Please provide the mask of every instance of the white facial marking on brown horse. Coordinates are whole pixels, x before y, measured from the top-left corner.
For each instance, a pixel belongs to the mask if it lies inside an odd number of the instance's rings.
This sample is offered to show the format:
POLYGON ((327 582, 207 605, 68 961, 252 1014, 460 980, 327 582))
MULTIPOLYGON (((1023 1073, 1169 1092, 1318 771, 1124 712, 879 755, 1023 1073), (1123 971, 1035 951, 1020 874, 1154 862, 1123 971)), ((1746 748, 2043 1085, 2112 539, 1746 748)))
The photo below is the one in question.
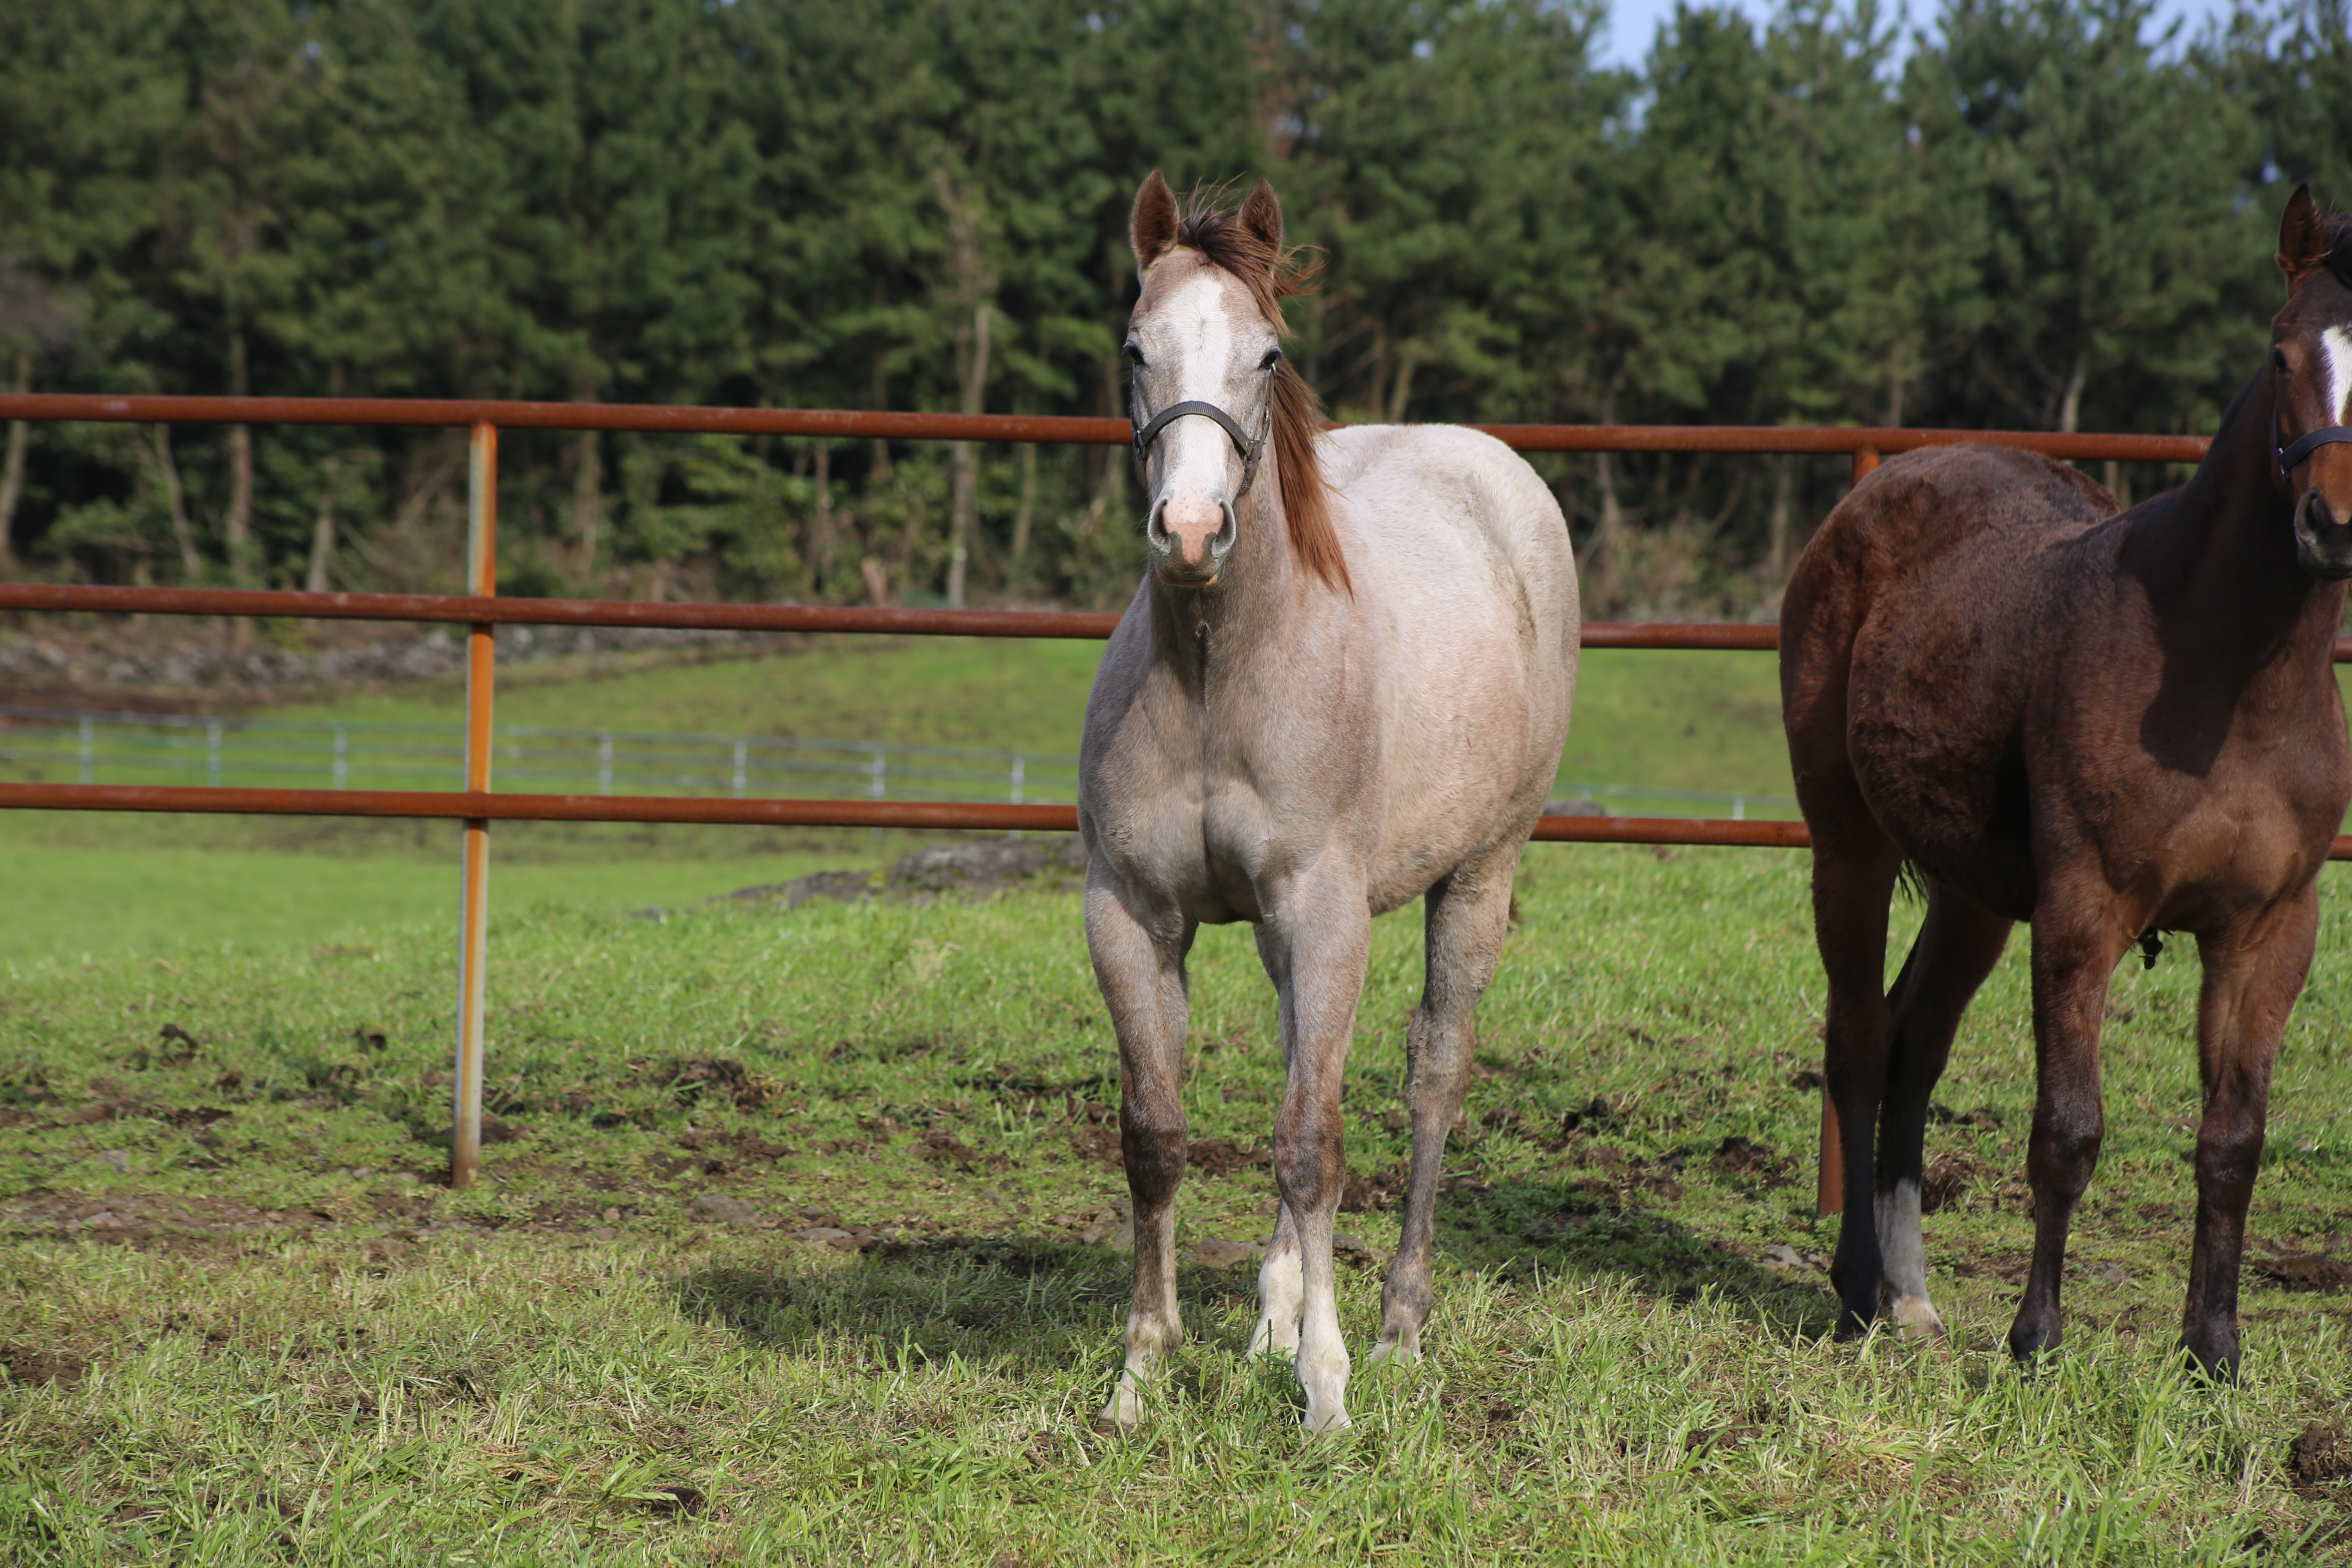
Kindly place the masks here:
POLYGON ((2322 341, 2326 355, 2328 370, 2327 403, 2330 423, 2341 425, 2347 422, 2347 400, 2352 396, 2352 333, 2341 327, 2330 326, 2322 332, 2322 341))

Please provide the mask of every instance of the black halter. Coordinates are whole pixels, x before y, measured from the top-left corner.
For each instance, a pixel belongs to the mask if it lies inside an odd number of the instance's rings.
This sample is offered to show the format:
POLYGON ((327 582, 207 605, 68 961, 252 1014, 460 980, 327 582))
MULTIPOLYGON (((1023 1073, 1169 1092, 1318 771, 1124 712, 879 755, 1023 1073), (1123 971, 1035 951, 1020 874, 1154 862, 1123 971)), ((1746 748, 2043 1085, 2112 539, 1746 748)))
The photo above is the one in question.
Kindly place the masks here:
MULTIPOLYGON (((1173 404, 1144 422, 1131 386, 1129 400, 1135 457, 1139 464, 1145 460, 1151 445, 1169 424, 1181 417, 1195 416, 1209 418, 1223 428, 1245 465, 1240 493, 1245 495, 1254 481, 1265 438, 1250 437, 1232 416, 1219 406, 1204 401, 1190 400, 1173 404)), ((1270 425, 1273 367, 1268 367, 1267 418, 1270 425)), ((2352 431, 2347 432, 2346 439, 2352 439, 2352 431)))
POLYGON ((2277 450, 2277 459, 2282 477, 2289 476, 2294 468, 2305 461, 2320 447, 2334 444, 2352 444, 2352 426, 2336 426, 2315 429, 2301 437, 2290 445, 2277 450))

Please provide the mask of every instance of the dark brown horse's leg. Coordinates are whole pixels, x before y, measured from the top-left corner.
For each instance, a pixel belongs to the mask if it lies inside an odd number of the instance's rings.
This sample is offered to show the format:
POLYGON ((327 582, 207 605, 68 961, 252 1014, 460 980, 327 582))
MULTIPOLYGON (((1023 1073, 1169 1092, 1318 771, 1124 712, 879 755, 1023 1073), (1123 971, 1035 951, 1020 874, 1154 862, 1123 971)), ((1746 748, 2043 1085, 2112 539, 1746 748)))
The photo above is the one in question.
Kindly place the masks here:
POLYGON ((1931 888, 1927 919, 1889 997, 1894 1017, 1875 1161, 1874 1221, 1883 1259, 1881 1310, 1891 1315, 1906 1337, 1940 1337, 1944 1328, 1928 1298, 1920 1217, 1926 1112, 1932 1089, 1945 1069, 1960 1017, 2002 952, 2011 922, 1938 884, 1931 888))
POLYGON ((1158 1357, 1181 1341, 1175 1287, 1174 1199, 1186 1165, 1188 1128, 1181 1094, 1182 1049, 1188 1015, 1184 960, 1196 928, 1175 911, 1151 910, 1110 872, 1103 856, 1091 857, 1087 899, 1087 933, 1095 972, 1117 1035, 1120 1053, 1122 1145, 1133 1207, 1135 1289, 1127 1331, 1125 1364, 1101 1420, 1122 1428, 1140 1418, 1141 1391, 1158 1357))
POLYGON ((2060 1289, 2071 1219, 2094 1172, 2105 1132, 2097 1047, 2111 972, 2135 932, 2123 931, 2131 922, 2106 908, 2052 910, 2053 896, 2045 885, 2045 907, 2032 921, 2032 983, 2038 1088, 2028 1155, 2028 1174, 2034 1204, 2035 1242, 2029 1279, 2008 1339, 2012 1354, 2021 1360, 2058 1348, 2063 1336, 2060 1289))
MULTIPOLYGON (((1843 1159, 1844 1206, 1831 1276, 1842 1303, 1837 1331, 1842 1339, 1863 1333, 1875 1314, 1884 1262, 1875 1226, 1873 1132, 1878 1120, 1894 1023, 1884 987, 1888 902, 1899 863, 1897 850, 1864 812, 1858 820, 1843 817, 1830 833, 1816 824, 1813 887, 1816 936, 1829 984, 1824 1058, 1828 1094, 1837 1117, 1843 1159)), ((1809 802, 1807 822, 1819 823, 1809 802)))
POLYGON ((2222 1380, 2235 1379, 2238 1358, 2237 1292, 2246 1217, 2265 1139, 2267 1100, 2275 1056, 2293 1005, 2302 990, 2315 948, 2317 920, 2315 888, 2307 886, 2300 895, 2263 913, 2252 931, 2200 939, 2203 982, 2199 1021, 2204 1108, 2196 1156, 2199 1205, 2181 1342, 2201 1370, 2222 1380))
POLYGON ((1382 1290, 1382 1329, 1372 1360, 1418 1360, 1422 1330, 1433 1306, 1432 1263, 1434 1212, 1444 1147, 1463 1101, 1475 1040, 1473 1020, 1475 1005, 1493 976, 1507 927, 1513 873, 1520 854, 1517 844, 1474 867, 1465 866, 1431 888, 1426 897, 1424 996, 1409 1022, 1406 1095, 1412 1123, 1412 1162, 1398 1249, 1382 1290))

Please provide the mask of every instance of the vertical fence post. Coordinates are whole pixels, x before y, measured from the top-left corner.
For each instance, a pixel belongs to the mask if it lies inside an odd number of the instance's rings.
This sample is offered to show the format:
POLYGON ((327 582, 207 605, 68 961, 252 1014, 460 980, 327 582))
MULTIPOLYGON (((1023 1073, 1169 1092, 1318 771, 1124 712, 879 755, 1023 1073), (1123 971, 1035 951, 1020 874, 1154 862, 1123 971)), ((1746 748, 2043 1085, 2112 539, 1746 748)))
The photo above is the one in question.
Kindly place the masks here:
POLYGON ((334 731, 332 772, 333 787, 339 790, 347 787, 348 771, 348 729, 344 724, 337 724, 334 731))
POLYGON ((94 784, 95 763, 94 720, 86 714, 79 717, 79 779, 83 784, 94 784))
MULTIPOLYGON (((484 1025, 488 838, 487 819, 465 819, 463 830, 463 868, 451 1180, 453 1189, 467 1185, 478 1171, 484 1062, 484 1025)), ((494 595, 497 463, 497 426, 483 422, 471 429, 467 584, 469 595, 494 595)), ((486 793, 489 787, 495 644, 493 626, 478 622, 468 628, 465 788, 470 793, 486 793)))
POLYGON ((1875 448, 1864 447, 1856 449, 1853 457, 1851 483, 1857 485, 1880 464, 1880 454, 1875 448))
POLYGON ((747 792, 747 741, 738 736, 733 743, 732 793, 735 798, 743 798, 747 792))
POLYGON ((209 786, 219 787, 222 781, 222 727, 217 720, 208 721, 206 726, 207 783, 209 786))
MULTIPOLYGON (((877 743, 874 749, 870 771, 869 796, 877 801, 885 799, 887 787, 887 752, 882 744, 877 743)), ((877 826, 869 830, 870 837, 880 838, 883 829, 877 826)))
POLYGON ((613 764, 614 742, 612 733, 604 731, 598 735, 598 775, 600 795, 610 795, 613 792, 613 764))

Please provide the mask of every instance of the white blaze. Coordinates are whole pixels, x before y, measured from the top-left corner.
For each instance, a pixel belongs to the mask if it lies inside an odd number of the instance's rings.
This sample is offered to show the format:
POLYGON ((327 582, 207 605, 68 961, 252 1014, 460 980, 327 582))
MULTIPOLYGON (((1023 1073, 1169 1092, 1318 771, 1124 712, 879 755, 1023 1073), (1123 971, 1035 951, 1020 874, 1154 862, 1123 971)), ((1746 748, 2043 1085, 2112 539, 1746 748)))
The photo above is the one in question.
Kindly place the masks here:
MULTIPOLYGON (((1160 312, 1160 335, 1173 347, 1180 386, 1169 402, 1198 401, 1230 409, 1234 335, 1224 274, 1204 265, 1172 295, 1160 312)), ((1171 422, 1157 438, 1165 458, 1160 494, 1171 499, 1197 495, 1216 502, 1230 501, 1227 461, 1233 451, 1230 438, 1221 425, 1202 417, 1185 417, 1171 422)), ((1147 418, 1160 411, 1147 408, 1147 418)))
POLYGON ((2331 326, 2323 331, 2322 341, 2327 356, 2328 380, 2327 400, 2330 423, 2337 425, 2352 422, 2347 416, 2347 399, 2352 396, 2352 335, 2342 327, 2331 326))

